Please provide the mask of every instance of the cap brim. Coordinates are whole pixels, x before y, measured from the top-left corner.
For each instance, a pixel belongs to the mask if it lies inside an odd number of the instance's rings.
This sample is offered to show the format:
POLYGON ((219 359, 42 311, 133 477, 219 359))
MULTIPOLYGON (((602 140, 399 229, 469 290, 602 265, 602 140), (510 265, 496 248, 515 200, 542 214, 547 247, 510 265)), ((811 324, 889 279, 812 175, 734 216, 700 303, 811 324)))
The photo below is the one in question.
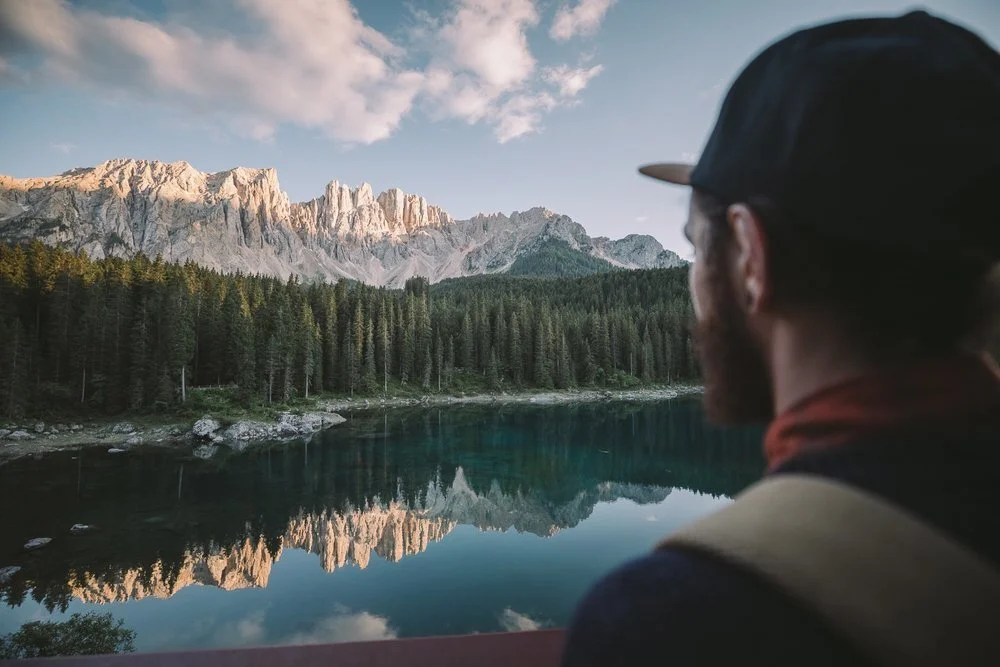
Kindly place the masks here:
POLYGON ((687 186, 691 185, 690 178, 694 165, 678 163, 659 163, 642 166, 638 170, 640 174, 662 181, 687 186))

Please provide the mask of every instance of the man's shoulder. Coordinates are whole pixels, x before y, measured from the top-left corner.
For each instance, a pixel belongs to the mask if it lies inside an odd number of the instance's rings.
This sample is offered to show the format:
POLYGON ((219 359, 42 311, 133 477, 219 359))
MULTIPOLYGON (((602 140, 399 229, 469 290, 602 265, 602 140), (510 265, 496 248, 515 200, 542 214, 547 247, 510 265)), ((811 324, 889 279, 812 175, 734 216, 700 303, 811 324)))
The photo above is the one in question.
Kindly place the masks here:
POLYGON ((816 619, 756 577, 715 559, 679 549, 663 549, 634 560, 614 570, 593 586, 578 608, 568 633, 563 666, 657 663, 715 665, 758 656, 772 665, 797 664, 861 664, 857 656, 847 650, 816 619))

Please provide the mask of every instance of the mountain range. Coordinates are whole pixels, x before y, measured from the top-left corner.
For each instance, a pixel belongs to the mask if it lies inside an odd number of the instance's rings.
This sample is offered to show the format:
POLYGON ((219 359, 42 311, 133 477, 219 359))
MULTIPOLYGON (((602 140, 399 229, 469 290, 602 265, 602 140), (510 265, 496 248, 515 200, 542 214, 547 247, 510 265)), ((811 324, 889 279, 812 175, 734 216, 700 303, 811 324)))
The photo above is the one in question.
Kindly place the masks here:
POLYGON ((618 240, 589 236, 581 224, 540 206, 522 212, 482 214, 460 221, 423 197, 394 188, 376 195, 367 182, 354 189, 333 180, 319 198, 294 204, 280 187, 275 169, 236 168, 214 173, 201 172, 189 164, 115 158, 94 167, 73 169, 55 177, 23 179, 0 175, 0 240, 19 243, 37 239, 97 258, 112 256, 127 257, 140 253, 170 261, 191 261, 224 272, 261 273, 285 278, 294 273, 304 279, 354 279, 374 286, 400 287, 411 277, 422 276, 433 282, 455 277, 508 272, 523 275, 576 275, 608 270, 680 266, 684 261, 649 235, 630 235, 618 240))
POLYGON ((263 536, 246 536, 232 544, 187 545, 178 563, 160 560, 105 577, 85 571, 73 572, 69 583, 73 596, 84 602, 98 604, 155 597, 167 598, 189 585, 205 585, 230 590, 267 587, 272 567, 280 558, 284 549, 297 549, 318 555, 322 568, 329 573, 353 564, 365 570, 373 554, 394 563, 426 550, 429 545, 446 537, 457 525, 472 525, 483 531, 504 531, 512 529, 545 537, 574 526, 590 516, 598 502, 610 502, 624 498, 643 505, 661 502, 672 492, 669 487, 601 481, 596 487, 582 489, 566 503, 553 503, 539 493, 505 492, 495 479, 488 489, 478 492, 470 486, 460 466, 450 486, 435 478, 416 502, 394 499, 386 502, 378 498, 369 499, 364 506, 317 512, 302 511, 290 518, 274 552, 270 551, 263 536))

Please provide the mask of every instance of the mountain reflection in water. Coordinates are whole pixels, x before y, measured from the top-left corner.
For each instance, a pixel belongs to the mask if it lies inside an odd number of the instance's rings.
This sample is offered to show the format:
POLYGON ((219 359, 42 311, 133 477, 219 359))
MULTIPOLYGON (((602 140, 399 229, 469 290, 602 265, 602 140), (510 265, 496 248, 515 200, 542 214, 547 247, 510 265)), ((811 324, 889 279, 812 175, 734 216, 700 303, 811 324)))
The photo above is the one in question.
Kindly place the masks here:
MULTIPOLYGON (((146 449, 111 458, 104 447, 14 462, 0 467, 0 506, 20 509, 5 516, 0 538, 0 566, 17 565, 23 569, 0 590, 11 616, 0 610, 0 633, 11 630, 32 605, 52 611, 73 611, 92 604, 125 603, 118 612, 128 618, 131 605, 148 598, 175 600, 182 590, 205 586, 222 591, 261 589, 262 601, 277 600, 282 590, 272 577, 288 560, 289 576, 303 567, 289 552, 309 553, 336 582, 342 571, 366 570, 374 559, 395 564, 426 551, 420 566, 400 572, 401 586, 421 588, 450 558, 479 551, 473 534, 499 533, 489 552, 514 567, 532 546, 507 536, 523 535, 547 540, 586 522, 598 506, 615 507, 622 501, 665 508, 674 489, 727 498, 758 478, 762 468, 758 432, 718 430, 705 426, 696 400, 659 403, 532 407, 429 409, 353 416, 350 421, 307 442, 265 447, 237 454, 224 451, 208 462, 177 451, 146 449), (36 552, 24 553, 23 542, 37 536, 53 537, 52 544, 36 552), (98 526, 92 533, 70 537, 68 528, 76 522, 98 526), (476 532, 457 537, 459 526, 476 532)), ((599 572, 649 548, 655 526, 630 529, 609 522, 592 537, 615 547, 581 574, 553 572, 547 585, 578 595, 599 572)), ((455 618, 407 630, 407 618, 394 618, 400 635, 473 630, 455 618)), ((502 627, 535 626, 506 605, 490 613, 502 627)), ((476 574, 477 560, 470 557, 451 576, 473 582, 497 572, 476 574)), ((553 546, 551 557, 557 565, 563 552, 568 570, 580 558, 559 545, 584 537, 571 537, 553 546)), ((561 624, 573 600, 558 600, 549 621, 561 624)), ((372 602, 393 593, 371 591, 372 602)), ((263 634, 267 619, 255 616, 263 634)))

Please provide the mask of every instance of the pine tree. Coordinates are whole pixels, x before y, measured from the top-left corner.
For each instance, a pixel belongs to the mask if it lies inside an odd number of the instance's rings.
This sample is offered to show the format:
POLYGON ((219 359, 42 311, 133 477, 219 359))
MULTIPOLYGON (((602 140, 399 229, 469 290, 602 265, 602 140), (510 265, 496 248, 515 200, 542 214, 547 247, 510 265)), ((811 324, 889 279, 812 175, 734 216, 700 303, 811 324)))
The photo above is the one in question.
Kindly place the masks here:
POLYGON ((557 371, 556 381, 559 388, 564 389, 568 388, 574 385, 574 380, 572 362, 570 356, 569 347, 565 335, 560 337, 558 344, 557 371))
POLYGON ((365 337, 364 346, 364 352, 362 378, 362 382, 365 392, 370 393, 374 393, 377 387, 375 357, 374 323, 370 317, 365 323, 364 332, 365 337))
POLYGON ((642 341, 640 365, 641 367, 641 379, 647 383, 652 381, 655 375, 654 362, 653 345, 648 326, 644 332, 642 341))
POLYGON ((542 317, 538 322, 535 338, 536 342, 534 360, 534 384, 538 387, 547 388, 551 387, 553 379, 553 365, 552 350, 550 344, 550 327, 547 313, 543 313, 542 317))
POLYGON ((228 343, 225 348, 224 365, 226 375, 233 378, 238 388, 240 396, 245 400, 253 393, 255 384, 255 361, 253 335, 253 325, 250 318, 249 305, 238 286, 227 291, 222 311, 222 328, 224 332, 224 338, 228 343))
POLYGON ((298 352, 301 359, 301 368, 302 384, 304 397, 308 398, 310 391, 310 385, 313 381, 317 363, 316 355, 317 351, 316 342, 317 334, 313 311, 308 303, 302 302, 298 334, 298 352))
POLYGON ((501 384, 498 359, 495 348, 491 348, 489 356, 489 360, 487 366, 487 383, 490 389, 494 391, 499 391, 501 387, 501 384))
POLYGON ((337 388, 337 366, 339 358, 338 353, 338 339, 339 333, 337 325, 337 303, 335 297, 331 295, 326 300, 324 304, 323 323, 321 330, 323 349, 323 385, 326 390, 333 390, 337 388))
POLYGON ((404 316, 402 323, 400 380, 403 385, 407 384, 414 373, 415 366, 416 348, 415 331, 416 327, 415 316, 415 308, 412 295, 407 295, 404 316))
POLYGON ((388 383, 390 367, 390 362, 392 355, 390 347, 391 338, 389 317, 388 313, 393 312, 386 308, 385 300, 383 299, 381 305, 376 338, 377 343, 376 350, 376 367, 381 371, 383 383, 383 393, 387 395, 388 389, 388 383))
POLYGON ((509 330, 508 355, 507 353, 508 364, 514 384, 519 387, 523 384, 524 376, 523 355, 520 324, 517 312, 512 312, 509 330))
POLYGON ((131 330, 131 340, 129 360, 129 400, 130 408, 134 410, 142 408, 146 404, 147 378, 151 365, 151 351, 149 347, 152 332, 149 311, 145 302, 141 301, 137 307, 131 330))
POLYGON ((345 331, 343 343, 341 347, 342 353, 341 365, 345 384, 344 388, 352 397, 359 379, 358 365, 358 361, 355 356, 356 350, 354 339, 354 325, 349 319, 345 331))
POLYGON ((437 391, 440 393, 442 389, 442 375, 444 364, 444 352, 440 332, 435 334, 435 364, 437 379, 437 391))
POLYGON ((596 383, 598 366, 595 360, 589 342, 584 342, 584 349, 582 375, 584 382, 587 386, 592 386, 596 383))
POLYGON ((27 361, 29 346, 26 329, 19 317, 9 322, 0 322, 0 407, 10 420, 22 415, 26 407, 27 389, 27 361))
MULTIPOLYGON (((168 380, 168 386, 172 385, 178 387, 178 393, 182 402, 186 400, 187 384, 189 380, 188 374, 195 350, 195 322, 191 306, 191 300, 187 285, 180 274, 174 273, 169 279, 165 289, 166 305, 163 311, 163 320, 161 325, 167 358, 163 374, 168 380)), ((169 400, 171 394, 167 393, 162 399, 169 400)))
POLYGON ((475 351, 471 317, 467 309, 463 317, 459 339, 459 343, 461 347, 459 360, 458 362, 461 367, 467 370, 474 370, 474 357, 475 351))

